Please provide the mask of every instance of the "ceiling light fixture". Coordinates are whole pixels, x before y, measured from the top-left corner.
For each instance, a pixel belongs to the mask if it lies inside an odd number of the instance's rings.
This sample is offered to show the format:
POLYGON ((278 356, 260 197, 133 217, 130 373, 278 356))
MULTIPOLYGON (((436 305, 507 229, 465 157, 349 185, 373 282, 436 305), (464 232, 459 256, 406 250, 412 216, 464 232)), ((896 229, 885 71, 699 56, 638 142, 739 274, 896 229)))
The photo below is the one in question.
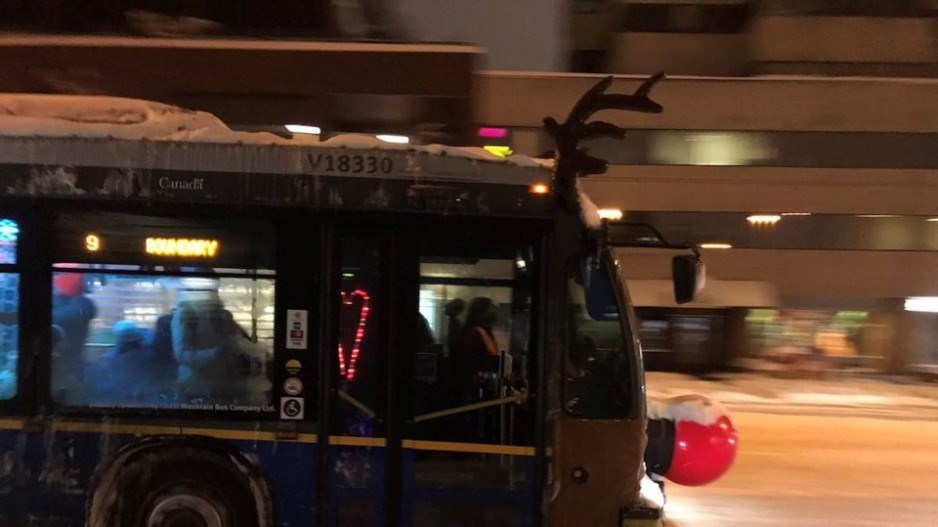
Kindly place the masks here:
POLYGON ((376 136, 379 140, 390 143, 401 144, 409 144, 410 141, 408 136, 388 134, 381 134, 376 136))
POLYGON ((284 126, 289 132, 294 133, 300 134, 321 135, 321 128, 317 126, 312 125, 294 124, 288 124, 284 126))
POLYGON ((746 218, 749 223, 757 225, 773 225, 781 220, 781 216, 776 214, 753 214, 746 218))

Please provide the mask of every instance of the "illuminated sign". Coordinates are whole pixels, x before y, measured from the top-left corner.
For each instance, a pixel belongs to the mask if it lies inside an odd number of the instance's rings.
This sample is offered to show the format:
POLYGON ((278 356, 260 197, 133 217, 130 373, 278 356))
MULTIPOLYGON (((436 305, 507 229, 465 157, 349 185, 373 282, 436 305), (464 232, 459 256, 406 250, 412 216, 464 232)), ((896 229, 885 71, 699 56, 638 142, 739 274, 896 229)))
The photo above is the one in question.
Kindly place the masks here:
POLYGON ((96 234, 90 234, 85 237, 85 247, 87 251, 92 252, 96 252, 100 250, 102 246, 101 240, 96 234))
POLYGON ((219 250, 219 240, 209 239, 167 238, 148 237, 145 242, 145 249, 146 253, 157 256, 178 257, 205 258, 214 258, 219 250))

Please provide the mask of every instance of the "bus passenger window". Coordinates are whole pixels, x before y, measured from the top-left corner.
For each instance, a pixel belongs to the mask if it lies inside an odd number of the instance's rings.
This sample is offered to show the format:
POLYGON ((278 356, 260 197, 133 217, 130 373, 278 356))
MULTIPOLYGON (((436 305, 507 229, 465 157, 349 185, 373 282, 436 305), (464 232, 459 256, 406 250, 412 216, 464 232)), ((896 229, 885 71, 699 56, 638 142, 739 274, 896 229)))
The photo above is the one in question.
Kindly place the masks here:
POLYGON ((7 400, 12 398, 16 395, 18 386, 18 354, 19 274, 7 271, 17 271, 17 244, 19 236, 19 225, 13 220, 0 217, 0 400, 7 400))
POLYGON ((108 408, 148 407, 190 410, 228 410, 251 411, 270 410, 271 384, 268 374, 273 342, 274 280, 270 272, 260 275, 254 271, 225 269, 223 273, 210 269, 191 269, 189 275, 177 269, 157 267, 145 272, 138 266, 57 264, 53 277, 53 309, 52 394, 59 404, 108 408))
POLYGON ((19 275, 10 273, 0 273, 0 400, 10 399, 17 393, 18 335, 19 275))

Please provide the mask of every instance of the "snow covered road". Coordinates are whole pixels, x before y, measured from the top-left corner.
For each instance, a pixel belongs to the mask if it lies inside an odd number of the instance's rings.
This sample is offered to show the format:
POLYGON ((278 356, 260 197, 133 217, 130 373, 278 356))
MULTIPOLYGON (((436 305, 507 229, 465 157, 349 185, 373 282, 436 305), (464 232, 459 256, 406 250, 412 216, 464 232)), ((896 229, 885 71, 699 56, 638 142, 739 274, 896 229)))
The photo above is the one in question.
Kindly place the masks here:
POLYGON ((725 477, 706 487, 690 488, 669 484, 667 488, 669 525, 675 527, 760 527, 764 526, 835 527, 875 527, 884 526, 922 527, 938 525, 938 422, 931 420, 889 419, 735 412, 732 416, 740 433, 740 447, 735 465, 725 477))

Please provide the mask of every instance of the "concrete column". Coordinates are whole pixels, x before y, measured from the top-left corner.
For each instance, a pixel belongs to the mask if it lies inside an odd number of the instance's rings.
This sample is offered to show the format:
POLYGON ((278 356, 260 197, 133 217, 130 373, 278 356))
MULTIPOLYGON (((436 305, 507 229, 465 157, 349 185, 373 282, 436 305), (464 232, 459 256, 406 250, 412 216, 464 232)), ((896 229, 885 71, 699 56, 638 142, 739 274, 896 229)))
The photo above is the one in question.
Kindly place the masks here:
POLYGON ((938 314, 898 311, 894 312, 871 313, 860 335, 860 355, 879 355, 883 357, 882 371, 886 373, 896 374, 907 373, 914 370, 916 366, 938 364, 938 314))

